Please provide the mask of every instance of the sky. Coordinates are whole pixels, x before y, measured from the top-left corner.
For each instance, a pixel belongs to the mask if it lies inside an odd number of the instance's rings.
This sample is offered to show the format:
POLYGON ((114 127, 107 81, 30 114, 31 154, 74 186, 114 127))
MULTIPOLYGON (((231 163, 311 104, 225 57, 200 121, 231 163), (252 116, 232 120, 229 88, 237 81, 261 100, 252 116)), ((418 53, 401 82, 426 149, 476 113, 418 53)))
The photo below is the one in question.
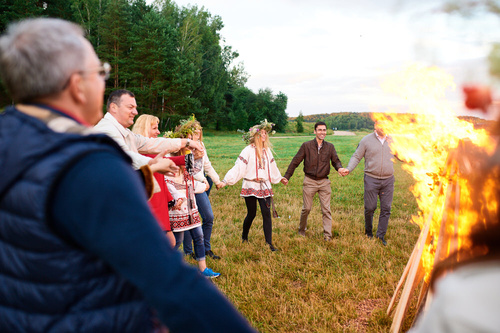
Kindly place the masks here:
POLYGON ((500 38, 500 19, 488 14, 466 19, 458 15, 448 15, 439 10, 443 1, 437 0, 267 0, 173 0, 181 7, 196 5, 221 18, 225 26, 220 33, 225 43, 240 54, 235 63, 241 62, 250 77, 246 86, 255 92, 268 87, 275 94, 282 92, 288 96, 288 106, 286 112, 290 116, 340 112, 364 112, 405 111, 404 101, 383 91, 382 82, 390 75, 416 62, 425 66, 437 66, 454 77, 457 90, 447 92, 446 98, 457 114, 482 116, 478 113, 464 112, 461 88, 463 84, 492 84, 486 61, 491 45, 500 38))

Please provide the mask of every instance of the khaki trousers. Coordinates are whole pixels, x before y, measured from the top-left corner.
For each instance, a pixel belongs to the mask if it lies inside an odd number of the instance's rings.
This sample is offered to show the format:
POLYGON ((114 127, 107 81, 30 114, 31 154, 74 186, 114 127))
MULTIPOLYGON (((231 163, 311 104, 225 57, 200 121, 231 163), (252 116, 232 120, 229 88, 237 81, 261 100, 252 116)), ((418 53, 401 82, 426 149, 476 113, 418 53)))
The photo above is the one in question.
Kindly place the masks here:
POLYGON ((307 226, 307 219, 311 209, 314 195, 318 193, 321 208, 324 233, 324 237, 328 239, 332 238, 332 220, 330 207, 331 193, 331 183, 329 179, 314 180, 305 176, 303 183, 303 207, 301 212, 300 221, 299 232, 304 233, 307 226))

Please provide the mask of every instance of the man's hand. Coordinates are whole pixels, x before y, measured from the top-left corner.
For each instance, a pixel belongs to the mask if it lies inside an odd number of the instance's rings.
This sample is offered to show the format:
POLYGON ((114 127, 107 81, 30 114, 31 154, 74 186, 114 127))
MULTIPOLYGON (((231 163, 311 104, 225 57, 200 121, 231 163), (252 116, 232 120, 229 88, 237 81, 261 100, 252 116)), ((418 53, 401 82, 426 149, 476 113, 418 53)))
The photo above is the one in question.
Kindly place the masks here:
POLYGON ((192 140, 191 139, 188 149, 193 150, 195 150, 199 152, 196 154, 197 158, 201 158, 204 154, 204 151, 203 146, 200 142, 192 140))
POLYGON ((167 152, 166 149, 165 151, 159 154, 154 158, 149 161, 149 165, 153 173, 154 172, 158 172, 162 174, 167 174, 172 175, 176 174, 179 170, 179 167, 175 165, 175 164, 172 160, 165 158, 164 157, 167 152))
POLYGON ((284 176, 280 181, 282 184, 287 185, 288 183, 288 178, 287 180, 284 176))
POLYGON ((345 168, 340 168, 338 171, 339 175, 342 176, 347 176, 349 174, 349 170, 345 168))

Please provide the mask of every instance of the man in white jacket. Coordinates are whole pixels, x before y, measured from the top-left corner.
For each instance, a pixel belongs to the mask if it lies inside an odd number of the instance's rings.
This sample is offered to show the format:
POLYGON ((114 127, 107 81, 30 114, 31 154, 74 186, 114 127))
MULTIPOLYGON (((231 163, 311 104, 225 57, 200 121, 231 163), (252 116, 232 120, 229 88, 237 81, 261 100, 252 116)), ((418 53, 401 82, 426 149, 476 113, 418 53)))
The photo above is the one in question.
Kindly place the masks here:
POLYGON ((106 134, 115 140, 120 146, 133 160, 133 168, 138 169, 142 166, 147 164, 151 165, 155 163, 155 160, 140 154, 157 154, 165 152, 169 153, 177 151, 184 147, 188 147, 192 150, 204 151, 200 143, 186 139, 148 138, 132 132, 127 128, 133 125, 135 116, 138 114, 135 96, 132 92, 124 89, 120 89, 112 92, 109 97, 107 103, 107 113, 99 122, 95 127, 95 130, 106 134))

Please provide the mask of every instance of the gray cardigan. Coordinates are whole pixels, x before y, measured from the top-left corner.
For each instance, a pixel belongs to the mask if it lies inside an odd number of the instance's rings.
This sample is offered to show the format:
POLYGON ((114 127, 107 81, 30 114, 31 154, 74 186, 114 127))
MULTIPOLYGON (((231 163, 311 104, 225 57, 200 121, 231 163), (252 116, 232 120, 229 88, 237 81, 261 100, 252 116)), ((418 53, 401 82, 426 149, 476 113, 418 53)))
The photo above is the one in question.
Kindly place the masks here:
POLYGON ((356 150, 352 156, 348 164, 347 168, 351 173, 358 164, 362 158, 365 158, 365 168, 364 170, 365 174, 378 179, 386 179, 392 176, 394 172, 393 163, 394 155, 391 153, 390 148, 391 139, 388 135, 383 145, 377 138, 375 133, 371 133, 363 138, 360 142, 356 150))

